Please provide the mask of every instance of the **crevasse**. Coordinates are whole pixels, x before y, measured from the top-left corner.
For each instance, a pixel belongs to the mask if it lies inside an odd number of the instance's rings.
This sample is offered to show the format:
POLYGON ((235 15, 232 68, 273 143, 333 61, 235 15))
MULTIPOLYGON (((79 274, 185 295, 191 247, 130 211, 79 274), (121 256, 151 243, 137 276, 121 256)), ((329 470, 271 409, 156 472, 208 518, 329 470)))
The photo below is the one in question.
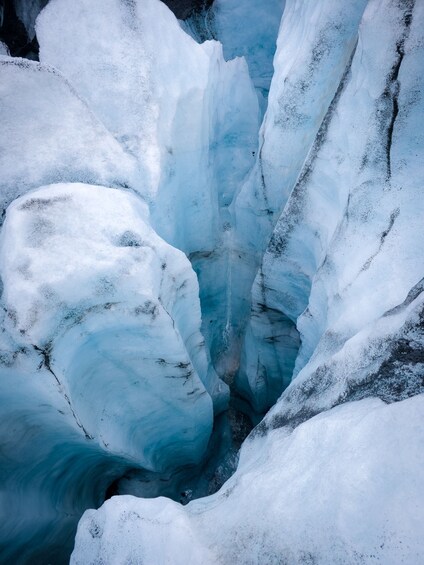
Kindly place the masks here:
MULTIPOLYGON (((0 191, 5 212, 0 237, 2 329, 0 359, 2 506, 1 559, 10 563, 65 563, 72 550, 77 522, 88 507, 79 524, 71 563, 258 563, 418 563, 424 555, 422 524, 423 383, 422 280, 423 40, 424 5, 414 0, 285 1, 243 2, 216 0, 180 23, 160 0, 50 1, 37 18, 35 29, 40 48, 40 63, 14 58, 0 45, 0 191)), ((16 2, 28 31, 32 33, 36 1, 27 12, 16 2)))

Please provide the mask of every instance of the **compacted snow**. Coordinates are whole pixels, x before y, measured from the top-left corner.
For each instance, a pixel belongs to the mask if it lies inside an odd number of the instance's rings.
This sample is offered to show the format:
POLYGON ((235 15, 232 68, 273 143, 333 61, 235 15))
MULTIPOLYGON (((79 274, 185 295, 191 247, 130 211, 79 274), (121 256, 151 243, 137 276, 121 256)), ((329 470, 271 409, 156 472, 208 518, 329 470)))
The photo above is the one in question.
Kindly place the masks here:
POLYGON ((10 57, 8 47, 0 42, 0 189, 2 212, 0 239, 0 561, 7 563, 66 563, 72 553, 72 564, 221 565, 421 563, 424 559, 422 531, 424 462, 423 248, 424 68, 424 3, 419 0, 267 0, 263 2, 215 0, 180 22, 160 0, 14 1, 16 14, 40 46, 40 62, 10 57))

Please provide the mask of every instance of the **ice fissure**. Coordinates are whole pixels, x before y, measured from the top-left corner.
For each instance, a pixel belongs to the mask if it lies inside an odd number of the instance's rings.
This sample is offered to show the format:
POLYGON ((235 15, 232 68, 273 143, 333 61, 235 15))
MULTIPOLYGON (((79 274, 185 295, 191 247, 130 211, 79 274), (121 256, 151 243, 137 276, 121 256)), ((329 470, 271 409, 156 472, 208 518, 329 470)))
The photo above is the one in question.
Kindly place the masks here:
POLYGON ((9 563, 65 563, 70 557, 73 564, 132 563, 189 565, 240 564, 418 563, 424 558, 422 497, 424 438, 420 422, 424 414, 423 170, 424 130, 424 4, 416 0, 275 0, 253 1, 65 0, 4 2, 27 45, 23 51, 0 44, 0 189, 3 212, 0 239, 1 310, 0 357, 0 455, 1 499, 0 560, 9 563), (26 53, 33 61, 9 56, 26 53))

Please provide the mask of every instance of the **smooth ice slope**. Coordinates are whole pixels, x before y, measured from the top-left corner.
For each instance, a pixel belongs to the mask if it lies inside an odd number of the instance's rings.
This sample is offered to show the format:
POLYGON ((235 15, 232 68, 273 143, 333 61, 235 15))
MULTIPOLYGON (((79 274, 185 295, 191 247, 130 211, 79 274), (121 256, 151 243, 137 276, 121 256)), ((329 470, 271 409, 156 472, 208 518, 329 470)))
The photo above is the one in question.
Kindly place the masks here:
POLYGON ((419 563, 424 555, 424 544, 422 536, 424 468, 422 464, 424 433, 421 423, 424 416, 424 395, 388 406, 375 398, 348 404, 315 417, 293 431, 279 429, 246 442, 243 448, 238 471, 215 496, 195 501, 184 508, 164 498, 145 500, 129 497, 116 497, 105 503, 98 511, 88 510, 80 522, 71 564, 88 565, 105 561, 112 565, 126 563, 182 564, 186 565, 299 563, 334 564, 368 564, 380 562, 390 565, 419 563))
POLYGON ((0 120, 1 124, 0 147, 0 206, 4 209, 15 198, 34 188, 54 182, 71 182, 80 181, 110 186, 137 185, 136 162, 128 155, 88 108, 72 87, 55 68, 22 59, 0 57, 0 120))
POLYGON ((422 337, 420 326, 422 281, 423 202, 421 190, 424 180, 421 164, 424 156, 423 116, 424 108, 419 92, 423 91, 424 52, 422 46, 423 6, 372 1, 368 6, 360 26, 358 45, 351 63, 346 68, 346 75, 321 127, 304 168, 272 236, 252 291, 252 317, 247 331, 239 385, 257 408, 263 410, 273 404, 282 388, 289 383, 293 369, 297 326, 302 344, 294 375, 299 374, 283 399, 291 406, 279 411, 286 415, 315 413, 353 395, 379 394, 385 399, 403 398, 419 391, 423 385, 419 374, 424 362, 419 350, 422 337), (375 33, 377 28, 381 31, 377 41, 375 33), (396 371, 390 368, 391 362, 396 364, 396 371))

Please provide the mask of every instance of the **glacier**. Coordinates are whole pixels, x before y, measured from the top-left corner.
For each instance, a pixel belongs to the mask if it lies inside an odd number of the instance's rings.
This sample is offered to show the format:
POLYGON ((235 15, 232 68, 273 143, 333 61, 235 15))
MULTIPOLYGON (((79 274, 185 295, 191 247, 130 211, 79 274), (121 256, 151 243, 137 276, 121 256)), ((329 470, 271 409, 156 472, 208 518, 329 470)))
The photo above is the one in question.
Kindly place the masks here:
POLYGON ((88 510, 80 522, 71 563, 75 565, 102 563, 168 563, 196 565, 223 563, 276 563, 375 563, 376 558, 389 565, 400 563, 419 563, 424 550, 421 532, 423 509, 416 496, 423 482, 422 454, 424 439, 421 423, 424 409, 424 399, 422 395, 388 406, 378 399, 369 399, 344 405, 314 417, 292 431, 277 428, 265 438, 256 439, 243 448, 238 470, 220 492, 208 498, 194 501, 184 508, 166 498, 147 500, 130 497, 114 497, 96 511, 88 510), (405 474, 405 461, 410 466, 405 474))
POLYGON ((0 187, 2 214, 0 233, 0 477, 0 561, 7 563, 145 564, 326 564, 419 563, 424 559, 422 536, 424 438, 420 424, 424 413, 423 256, 423 43, 424 5, 420 0, 327 0, 206 1, 114 0, 15 0, 9 3, 29 42, 19 57, 0 21, 0 187))

